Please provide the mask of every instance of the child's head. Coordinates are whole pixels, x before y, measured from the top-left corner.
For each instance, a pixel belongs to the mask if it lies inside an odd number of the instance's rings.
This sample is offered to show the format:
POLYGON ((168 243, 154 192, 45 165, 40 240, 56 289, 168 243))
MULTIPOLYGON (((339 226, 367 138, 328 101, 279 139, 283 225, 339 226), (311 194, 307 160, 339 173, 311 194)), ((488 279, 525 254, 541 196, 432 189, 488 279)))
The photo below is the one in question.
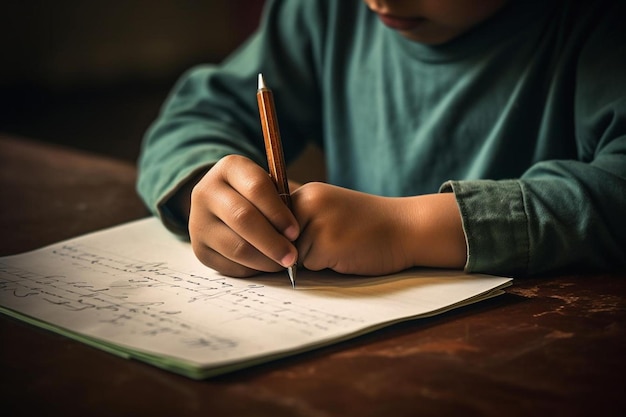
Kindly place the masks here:
POLYGON ((373 12, 377 13, 384 24, 396 30, 408 39, 421 43, 434 45, 444 43, 451 40, 492 16, 509 0, 363 0, 373 12))

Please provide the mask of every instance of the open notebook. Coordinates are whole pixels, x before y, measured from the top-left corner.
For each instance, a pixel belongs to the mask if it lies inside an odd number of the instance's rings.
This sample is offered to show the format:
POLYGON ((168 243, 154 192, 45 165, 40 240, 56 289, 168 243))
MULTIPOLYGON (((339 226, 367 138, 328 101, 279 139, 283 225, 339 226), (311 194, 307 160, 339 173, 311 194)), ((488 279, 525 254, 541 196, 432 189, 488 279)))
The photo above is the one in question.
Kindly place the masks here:
POLYGON ((512 279, 485 275, 470 275, 455 271, 419 269, 381 277, 344 276, 328 272, 298 271, 297 289, 292 289, 286 273, 264 275, 255 278, 237 279, 223 276, 197 262, 188 243, 178 239, 165 230, 156 218, 148 218, 86 235, 23 254, 0 258, 0 312, 127 358, 134 358, 197 379, 228 372, 351 338, 400 321, 430 316, 500 294, 512 279))

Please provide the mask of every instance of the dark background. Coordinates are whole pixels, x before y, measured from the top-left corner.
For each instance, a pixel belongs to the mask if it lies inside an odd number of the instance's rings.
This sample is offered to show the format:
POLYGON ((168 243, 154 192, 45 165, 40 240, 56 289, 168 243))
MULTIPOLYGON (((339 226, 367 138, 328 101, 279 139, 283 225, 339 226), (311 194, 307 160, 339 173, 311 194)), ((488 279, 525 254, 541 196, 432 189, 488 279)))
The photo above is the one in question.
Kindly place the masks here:
POLYGON ((257 26, 264 0, 3 0, 0 6, 0 133, 69 146, 135 162, 143 134, 181 73, 194 64, 218 62, 239 45, 257 26))

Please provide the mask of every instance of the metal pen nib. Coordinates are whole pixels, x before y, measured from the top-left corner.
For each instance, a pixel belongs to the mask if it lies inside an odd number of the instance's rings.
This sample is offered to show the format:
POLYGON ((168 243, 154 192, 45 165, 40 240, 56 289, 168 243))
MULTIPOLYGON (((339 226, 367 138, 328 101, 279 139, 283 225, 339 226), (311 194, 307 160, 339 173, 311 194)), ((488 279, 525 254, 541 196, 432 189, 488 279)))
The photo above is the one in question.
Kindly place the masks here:
POLYGON ((296 268, 296 265, 294 265, 287 268, 288 274, 293 288, 295 289, 296 268))

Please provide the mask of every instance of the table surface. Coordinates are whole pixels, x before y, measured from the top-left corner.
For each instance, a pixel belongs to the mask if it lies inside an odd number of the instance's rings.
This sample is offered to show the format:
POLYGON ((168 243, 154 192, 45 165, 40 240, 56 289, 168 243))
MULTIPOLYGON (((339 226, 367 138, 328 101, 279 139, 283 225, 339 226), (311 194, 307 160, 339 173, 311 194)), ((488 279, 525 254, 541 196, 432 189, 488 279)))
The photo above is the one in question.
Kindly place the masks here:
MULTIPOLYGON (((0 414, 8 416, 32 415, 95 416, 223 416, 378 416, 441 415, 492 416, 537 415, 580 416, 626 415, 626 273, 558 276, 516 279, 505 295, 432 318, 403 323, 343 343, 208 380, 196 381, 135 361, 122 359, 78 342, 0 315, 0 414)), ((149 215, 135 192, 136 169, 131 164, 28 140, 0 136, 0 255, 13 254, 149 215)))

